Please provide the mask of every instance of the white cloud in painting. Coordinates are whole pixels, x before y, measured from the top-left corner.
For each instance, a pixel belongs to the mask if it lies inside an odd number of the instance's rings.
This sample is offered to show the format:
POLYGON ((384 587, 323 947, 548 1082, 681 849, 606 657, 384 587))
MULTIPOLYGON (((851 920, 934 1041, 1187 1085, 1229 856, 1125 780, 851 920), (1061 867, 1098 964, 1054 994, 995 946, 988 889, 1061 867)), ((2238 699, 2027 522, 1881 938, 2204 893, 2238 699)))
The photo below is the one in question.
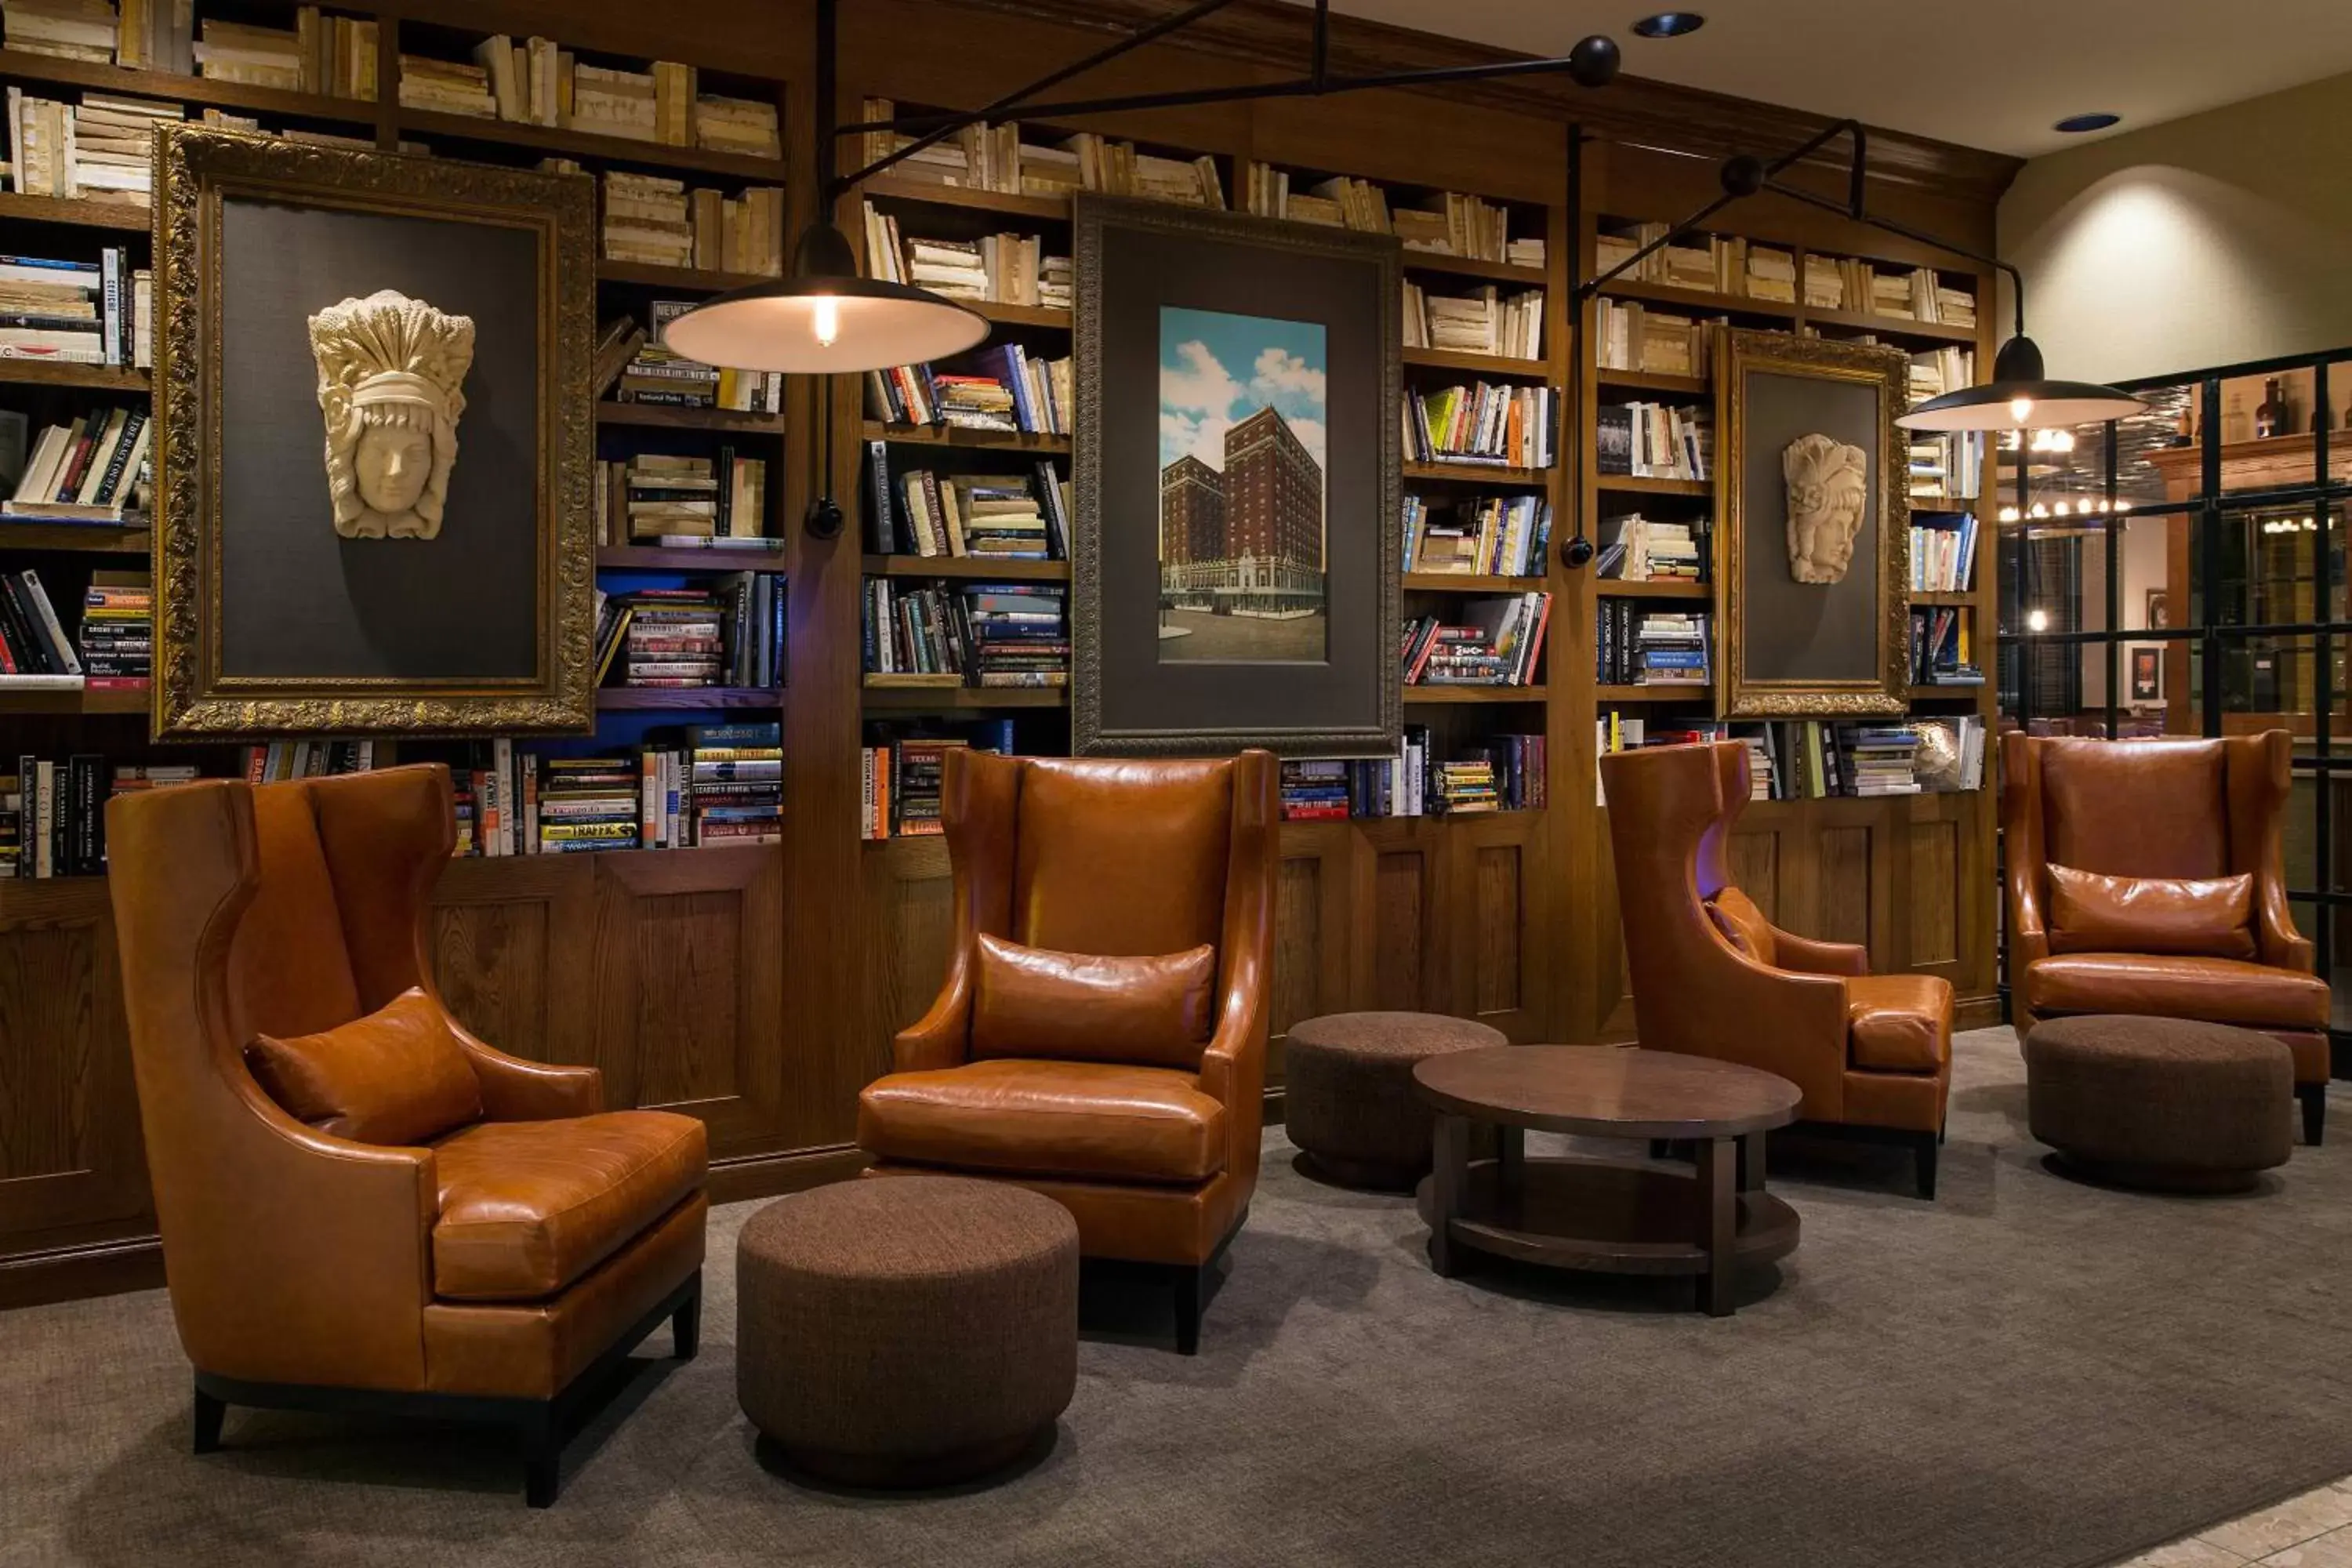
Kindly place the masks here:
POLYGON ((1224 412, 1204 415, 1162 410, 1160 417, 1160 461, 1162 468, 1189 454, 1216 471, 1223 472, 1225 436, 1234 422, 1224 412))
POLYGON ((1161 407, 1213 415, 1226 415, 1244 391, 1204 342, 1195 339, 1177 345, 1178 367, 1162 366, 1159 379, 1161 407))
POLYGON ((1308 364, 1302 357, 1278 346, 1268 346, 1256 356, 1250 387, 1260 398, 1282 410, 1287 418, 1294 409, 1302 414, 1321 411, 1326 400, 1326 373, 1308 364))

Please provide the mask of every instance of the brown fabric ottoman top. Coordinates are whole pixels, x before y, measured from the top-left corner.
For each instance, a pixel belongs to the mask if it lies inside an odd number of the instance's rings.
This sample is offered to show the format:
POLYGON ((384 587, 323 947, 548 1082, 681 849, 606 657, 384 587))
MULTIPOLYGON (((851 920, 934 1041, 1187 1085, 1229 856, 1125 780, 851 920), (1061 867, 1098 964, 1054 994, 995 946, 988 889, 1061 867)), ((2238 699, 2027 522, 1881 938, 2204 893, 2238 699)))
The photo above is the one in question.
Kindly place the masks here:
POLYGON ((905 1176, 888 1181, 849 1181, 779 1199, 746 1223, 739 1243, 738 1394, 743 1411, 800 1466, 831 1479, 864 1485, 942 1485, 1001 1468, 1043 1439, 1074 1395, 1076 1366, 1079 1237, 1073 1216, 1052 1199, 1007 1184, 949 1176, 905 1176))
POLYGON ((2075 1165, 2120 1184, 2179 1189, 2240 1189, 2252 1184, 2257 1173, 2285 1163, 2292 1152, 2293 1057, 2287 1046, 2263 1034, 2222 1025, 2154 1016, 2095 1015, 2050 1019, 2034 1026, 2025 1043, 2031 1131, 2075 1165))
POLYGON ((1323 1016, 1298 1022, 1286 1034, 1284 1057, 1284 1115, 1286 1136, 1307 1155, 1317 1173, 1348 1185, 1408 1190, 1430 1169, 1433 1114, 1413 1092, 1412 1072, 1418 1062, 1439 1054, 1508 1044, 1501 1031, 1473 1020, 1450 1016, 1403 1012, 1364 1012, 1323 1016))

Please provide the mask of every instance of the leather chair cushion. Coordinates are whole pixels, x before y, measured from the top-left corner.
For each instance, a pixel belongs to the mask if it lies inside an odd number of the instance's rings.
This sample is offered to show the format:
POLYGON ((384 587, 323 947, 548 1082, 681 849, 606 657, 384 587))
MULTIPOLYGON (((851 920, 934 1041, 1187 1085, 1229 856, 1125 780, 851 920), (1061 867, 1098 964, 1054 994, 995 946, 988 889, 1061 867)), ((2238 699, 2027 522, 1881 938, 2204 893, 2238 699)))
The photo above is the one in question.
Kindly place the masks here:
POLYGON ((2069 1014, 2154 1015, 2266 1029, 2318 1030, 2327 1027, 2330 1011, 2328 984, 2312 974, 2245 962, 2204 956, 2121 953, 2072 953, 2042 958, 2027 967, 2024 988, 2027 1009, 2037 1018, 2069 1014))
POLYGON ((434 1145, 440 1212, 432 1232, 433 1284, 437 1299, 467 1300, 522 1300, 554 1296, 655 1224, 700 1188, 707 1172, 707 1131, 698 1120, 668 1112, 627 1110, 557 1121, 477 1123, 434 1145))
POLYGON ((1006 1058, 1128 1062, 1197 1070, 1213 1026, 1216 950, 1206 943, 1164 956, 1123 957, 1075 954, 1024 945, 984 933, 978 937, 978 966, 969 1050, 972 1058, 1006 1058))
POLYGON ((950 1168, 1138 1183, 1196 1184, 1215 1175, 1224 1166, 1226 1109, 1199 1089, 1196 1075, 1170 1068, 1100 1063, 997 1058, 950 1068, 891 1074, 868 1086, 859 1100, 858 1142, 877 1157, 950 1168))
POLYGON ((1850 1063, 1856 1068, 1889 1071, 1936 1072, 1948 1061, 1954 997, 1948 982, 1938 976, 1899 973, 1848 977, 1846 984, 1850 1063))
POLYGON ((2050 889, 2049 941, 2053 953, 2086 952, 2197 954, 2237 960, 2253 959, 2257 951, 2251 927, 2253 878, 2248 873, 2206 879, 2105 875, 2053 863, 2046 868, 2050 889))
POLYGON ((481 1118, 482 1103, 478 1080, 440 1005, 413 986, 373 1014, 317 1033, 285 1038, 258 1034, 245 1048, 246 1063, 266 1092, 289 1115, 335 1136, 376 1145, 418 1145, 481 1118))
POLYGON ((1711 919, 1734 949, 1755 962, 1771 968, 1778 965, 1773 927, 1761 911, 1738 888, 1727 886, 1705 904, 1711 919))

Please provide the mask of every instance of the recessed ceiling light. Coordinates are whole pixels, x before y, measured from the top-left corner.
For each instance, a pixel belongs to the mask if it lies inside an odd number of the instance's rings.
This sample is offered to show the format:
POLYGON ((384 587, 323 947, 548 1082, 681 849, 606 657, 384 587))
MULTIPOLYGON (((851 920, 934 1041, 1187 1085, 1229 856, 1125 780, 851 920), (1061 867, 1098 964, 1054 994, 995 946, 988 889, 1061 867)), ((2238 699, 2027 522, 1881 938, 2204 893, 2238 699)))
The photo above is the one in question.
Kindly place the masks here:
POLYGON ((2119 123, 2120 116, 2108 112, 2090 112, 2067 117, 2056 121, 2053 129, 2063 133, 2084 133, 2106 129, 2119 123))
POLYGON ((1669 38, 1684 36, 1696 31, 1703 26, 1706 19, 1702 14, 1686 11, 1667 11, 1650 16, 1633 24, 1632 30, 1638 36, 1647 38, 1669 38))

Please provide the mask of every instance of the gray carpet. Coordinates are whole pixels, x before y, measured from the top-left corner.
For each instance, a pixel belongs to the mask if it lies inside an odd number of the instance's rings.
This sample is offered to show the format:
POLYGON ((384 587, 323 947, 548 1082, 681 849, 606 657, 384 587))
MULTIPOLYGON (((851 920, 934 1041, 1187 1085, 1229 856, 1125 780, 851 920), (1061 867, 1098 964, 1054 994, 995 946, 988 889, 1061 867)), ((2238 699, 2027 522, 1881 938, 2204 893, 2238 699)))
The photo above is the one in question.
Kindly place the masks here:
POLYGON ((523 1509, 518 1467, 499 1444, 467 1433, 232 1411, 225 1454, 188 1456, 185 1373, 161 1293, 0 1315, 0 1563, 1529 1563, 1919 1568, 2099 1563, 2352 1471, 2352 1095, 2334 1106, 2342 1141, 2296 1156, 2264 1194, 2242 1199, 2167 1200, 2078 1186, 2046 1173, 2023 1130, 2022 1073, 2011 1036, 1990 1030, 1964 1039, 1940 1202, 1918 1203, 1899 1158, 1855 1150, 1780 1159, 1774 1183, 1803 1213, 1805 1238, 1770 1291, 1726 1321, 1690 1313, 1686 1282, 1578 1285, 1503 1269, 1449 1283, 1431 1276, 1406 1203, 1323 1189, 1295 1173, 1279 1133, 1270 1135, 1268 1174, 1192 1362, 1167 1352, 1157 1299, 1114 1277, 1090 1279, 1079 1389, 1050 1454, 1001 1487, 905 1500, 825 1489, 766 1468, 732 1400, 731 1241, 747 1205, 717 1216, 704 1355, 688 1367, 648 1359, 568 1463, 564 1499, 549 1513, 523 1509))

